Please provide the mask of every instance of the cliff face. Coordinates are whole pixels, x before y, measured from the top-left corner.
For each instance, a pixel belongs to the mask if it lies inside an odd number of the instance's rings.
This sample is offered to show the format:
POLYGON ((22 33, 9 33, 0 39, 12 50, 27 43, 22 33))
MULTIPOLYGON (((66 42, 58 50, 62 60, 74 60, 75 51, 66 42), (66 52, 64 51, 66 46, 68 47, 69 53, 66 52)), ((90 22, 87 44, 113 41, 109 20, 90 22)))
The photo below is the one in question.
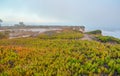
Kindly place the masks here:
POLYGON ((38 28, 36 29, 40 28, 49 29, 54 28, 57 29, 55 28, 63 29, 67 29, 79 31, 84 33, 85 31, 85 26, 76 26, 62 25, 41 25, 37 26, 33 25, 25 25, 23 26, 4 26, 0 28, 0 29, 4 30, 5 29, 33 29, 38 28))
POLYGON ((5 27, 7 26, 0 28, 2 32, 3 31, 9 31, 9 38, 11 39, 12 38, 27 37, 39 35, 40 33, 48 31, 57 31, 58 29, 58 31, 61 30, 67 29, 70 30, 78 31, 82 33, 86 32, 85 31, 85 27, 83 26, 61 26, 63 25, 59 26, 55 25, 49 26, 45 25, 42 25, 38 26, 9 26, 5 27))
POLYGON ((79 31, 83 33, 85 32, 85 26, 62 26, 64 25, 59 26, 55 25, 57 26, 46 26, 44 27, 50 28, 54 28, 67 29, 79 31))
POLYGON ((83 26, 72 26, 72 29, 75 30, 79 31, 83 33, 85 32, 85 27, 83 26))

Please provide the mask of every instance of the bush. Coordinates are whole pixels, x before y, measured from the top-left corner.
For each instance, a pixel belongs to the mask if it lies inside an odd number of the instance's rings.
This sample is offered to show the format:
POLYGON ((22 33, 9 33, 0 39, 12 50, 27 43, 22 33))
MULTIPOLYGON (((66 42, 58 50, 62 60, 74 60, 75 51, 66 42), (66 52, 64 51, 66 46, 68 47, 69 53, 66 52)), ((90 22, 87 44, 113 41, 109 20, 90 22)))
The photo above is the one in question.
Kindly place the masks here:
POLYGON ((113 36, 96 36, 96 37, 99 41, 103 42, 107 43, 106 42, 119 43, 120 43, 120 39, 112 37, 113 36))
POLYGON ((6 32, 0 32, 0 39, 5 39, 9 37, 9 32, 5 31, 6 32))
POLYGON ((102 33, 102 31, 100 30, 97 30, 93 31, 87 32, 87 34, 96 34, 94 35, 98 34, 101 35, 102 33))

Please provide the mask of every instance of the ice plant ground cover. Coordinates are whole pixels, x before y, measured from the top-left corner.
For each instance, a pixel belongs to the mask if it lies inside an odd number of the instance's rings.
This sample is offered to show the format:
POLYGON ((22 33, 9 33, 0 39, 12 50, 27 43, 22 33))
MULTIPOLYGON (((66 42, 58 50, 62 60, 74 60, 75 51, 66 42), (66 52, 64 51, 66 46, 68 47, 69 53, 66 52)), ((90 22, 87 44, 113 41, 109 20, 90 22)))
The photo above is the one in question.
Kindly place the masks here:
POLYGON ((52 34, 51 36, 43 34, 37 37, 33 38, 32 37, 26 38, 8 39, 4 39, 0 40, 0 76, 72 76, 87 75, 91 76, 96 75, 110 75, 108 76, 116 75, 120 75, 120 44, 115 44, 103 43, 95 41, 82 40, 78 39, 81 38, 83 36, 82 33, 67 31, 65 32, 67 33, 64 32, 56 34, 52 34))

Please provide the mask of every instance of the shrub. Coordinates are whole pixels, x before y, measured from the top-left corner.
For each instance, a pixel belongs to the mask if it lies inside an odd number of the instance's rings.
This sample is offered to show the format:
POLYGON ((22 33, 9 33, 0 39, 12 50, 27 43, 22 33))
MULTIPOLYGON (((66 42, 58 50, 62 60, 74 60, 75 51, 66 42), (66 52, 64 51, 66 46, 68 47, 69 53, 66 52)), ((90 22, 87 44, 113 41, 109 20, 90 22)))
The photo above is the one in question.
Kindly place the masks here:
POLYGON ((96 36, 97 39, 102 42, 106 42, 104 43, 109 42, 116 43, 120 43, 120 39, 110 36, 96 36))
POLYGON ((102 31, 100 30, 97 30, 93 31, 87 32, 87 34, 96 34, 94 35, 98 34, 101 35, 102 33, 102 31))
POLYGON ((4 32, 0 32, 0 39, 5 39, 9 37, 9 33, 6 31, 4 32))

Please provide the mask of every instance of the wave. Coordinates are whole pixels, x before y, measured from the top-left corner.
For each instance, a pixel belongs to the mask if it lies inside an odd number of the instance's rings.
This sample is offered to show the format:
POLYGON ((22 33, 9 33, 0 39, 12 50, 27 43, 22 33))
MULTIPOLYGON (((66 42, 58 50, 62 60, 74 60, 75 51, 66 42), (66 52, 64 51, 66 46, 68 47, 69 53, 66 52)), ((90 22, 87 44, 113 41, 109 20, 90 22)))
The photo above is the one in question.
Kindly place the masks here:
POLYGON ((112 31, 102 30, 102 35, 107 36, 112 36, 118 38, 120 38, 120 31, 118 30, 114 31, 116 30, 112 31))

